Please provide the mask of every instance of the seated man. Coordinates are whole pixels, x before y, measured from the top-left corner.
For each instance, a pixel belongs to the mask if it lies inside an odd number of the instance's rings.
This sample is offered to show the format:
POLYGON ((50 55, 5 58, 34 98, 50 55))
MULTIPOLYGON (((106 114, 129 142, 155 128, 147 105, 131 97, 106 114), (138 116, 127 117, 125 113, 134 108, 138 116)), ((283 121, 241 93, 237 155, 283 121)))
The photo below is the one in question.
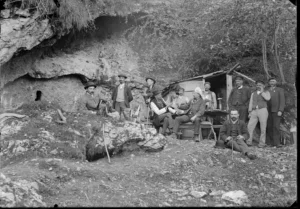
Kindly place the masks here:
POLYGON ((225 145, 225 147, 232 149, 232 146, 235 151, 241 152, 252 160, 256 158, 256 156, 255 155, 250 153, 247 145, 245 142, 248 138, 248 134, 247 127, 244 121, 240 120, 238 110, 234 109, 230 111, 230 119, 224 122, 224 123, 220 130, 220 140, 216 143, 220 146, 225 145))
POLYGON ((153 96, 150 102, 150 106, 154 113, 153 122, 154 127, 157 129, 157 133, 158 132, 161 125, 163 125, 162 135, 166 135, 166 129, 168 128, 169 124, 169 117, 171 117, 171 114, 169 113, 173 113, 173 115, 176 111, 168 105, 165 102, 162 97, 160 88, 155 90, 151 92, 153 92, 153 96))
POLYGON ((174 104, 173 104, 176 111, 184 113, 183 112, 182 110, 187 110, 189 108, 189 104, 190 102, 188 97, 183 95, 185 90, 184 88, 180 88, 177 94, 178 95, 176 99, 174 100, 174 104))
POLYGON ((105 110, 107 104, 105 103, 107 102, 105 98, 98 93, 95 93, 95 91, 96 85, 92 82, 87 82, 87 83, 84 88, 86 89, 86 93, 78 100, 78 103, 77 110, 83 112, 89 113, 94 112, 98 114, 99 114, 105 110))
POLYGON ((199 142, 199 136, 200 118, 204 113, 205 109, 205 102, 202 98, 202 90, 198 87, 196 87, 195 91, 193 94, 193 99, 190 103, 190 107, 185 111, 183 115, 176 117, 175 120, 174 128, 172 136, 175 138, 177 138, 178 132, 179 127, 181 123, 193 122, 194 124, 194 140, 197 142, 199 142))

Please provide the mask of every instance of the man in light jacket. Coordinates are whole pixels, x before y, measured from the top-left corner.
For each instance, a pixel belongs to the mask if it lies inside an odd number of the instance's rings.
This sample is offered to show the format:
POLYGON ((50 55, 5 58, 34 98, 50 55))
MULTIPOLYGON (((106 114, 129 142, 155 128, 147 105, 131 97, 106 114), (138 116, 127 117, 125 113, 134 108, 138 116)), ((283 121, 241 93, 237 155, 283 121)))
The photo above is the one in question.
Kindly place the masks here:
POLYGON ((264 82, 258 80, 257 82, 256 80, 256 86, 257 90, 252 93, 251 96, 248 109, 249 113, 249 117, 250 119, 248 125, 248 129, 250 136, 248 140, 247 141, 248 146, 252 146, 253 132, 256 126, 258 121, 260 122, 260 127, 261 133, 259 142, 258 147, 262 148, 266 146, 265 142, 266 138, 266 130, 268 117, 267 102, 268 101, 269 101, 271 97, 269 92, 265 88, 264 82))

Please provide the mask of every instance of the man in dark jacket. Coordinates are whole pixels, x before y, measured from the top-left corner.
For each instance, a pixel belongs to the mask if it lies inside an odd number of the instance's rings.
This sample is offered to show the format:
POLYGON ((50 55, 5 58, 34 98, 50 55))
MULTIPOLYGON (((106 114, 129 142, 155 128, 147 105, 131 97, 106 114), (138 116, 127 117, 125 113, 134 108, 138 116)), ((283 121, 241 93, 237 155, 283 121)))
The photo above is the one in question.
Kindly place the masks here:
POLYGON ((162 133, 164 135, 166 135, 166 130, 169 126, 169 120, 171 117, 171 113, 175 114, 176 111, 172 108, 171 107, 170 108, 171 104, 166 104, 162 97, 161 92, 161 90, 157 88, 153 92, 152 90, 153 95, 151 98, 150 105, 151 109, 154 113, 153 124, 157 131, 158 133, 160 127, 163 126, 162 133))
POLYGON ((247 87, 243 85, 243 78, 240 76, 236 76, 235 80, 236 86, 237 87, 233 88, 229 95, 228 102, 229 109, 236 109, 239 111, 240 119, 246 122, 248 114, 248 107, 251 94, 251 90, 247 87))
POLYGON ((114 88, 112 95, 113 104, 113 108, 118 112, 119 112, 120 118, 121 119, 122 112, 123 113, 125 120, 129 120, 124 111, 125 109, 130 107, 130 103, 133 99, 130 87, 128 87, 125 83, 125 79, 128 77, 120 73, 120 75, 118 75, 120 84, 114 88))
POLYGON ((270 146, 275 146, 278 148, 283 146, 280 143, 280 123, 285 106, 285 98, 284 91, 283 89, 276 86, 277 82, 275 78, 270 78, 269 81, 270 88, 268 89, 271 95, 271 99, 268 102, 268 109, 269 115, 267 123, 267 135, 266 144, 270 146))
POLYGON ((256 156, 250 153, 249 149, 246 143, 245 142, 248 138, 248 134, 247 127, 244 121, 240 120, 239 119, 239 115, 238 110, 232 109, 230 112, 230 119, 226 121, 225 121, 220 130, 220 139, 218 143, 220 147, 220 143, 226 145, 224 146, 231 149, 233 147, 234 150, 240 152, 250 158, 251 160, 256 158, 256 156))
POLYGON ((193 95, 194 99, 190 102, 190 106, 188 110, 186 110, 184 114, 175 118, 174 127, 172 136, 173 138, 177 138, 179 126, 183 123, 192 122, 194 123, 194 140, 199 143, 199 135, 200 121, 201 123, 200 117, 204 114, 205 108, 205 102, 202 98, 202 90, 198 87, 197 86, 193 95))
POLYGON ((144 90, 146 90, 143 95, 144 97, 146 105, 147 104, 149 104, 151 99, 153 96, 153 91, 154 91, 158 90, 155 85, 156 81, 153 77, 147 77, 146 80, 147 84, 147 88, 144 90))
POLYGON ((81 96, 77 102, 77 110, 81 112, 85 112, 88 113, 93 112, 99 114, 106 108, 108 104, 106 98, 98 93, 95 93, 96 85, 96 84, 90 81, 85 85, 86 92, 85 94, 81 96))

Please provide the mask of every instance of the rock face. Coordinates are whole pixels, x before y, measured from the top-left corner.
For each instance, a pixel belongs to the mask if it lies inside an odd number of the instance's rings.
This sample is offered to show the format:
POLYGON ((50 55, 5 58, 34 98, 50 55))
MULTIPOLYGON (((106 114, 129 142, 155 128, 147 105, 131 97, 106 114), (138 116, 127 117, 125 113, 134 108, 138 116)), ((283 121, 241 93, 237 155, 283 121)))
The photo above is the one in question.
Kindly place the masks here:
POLYGON ((29 182, 25 180, 13 181, 9 178, 4 175, 5 174, 0 173, 0 207, 46 207, 46 205, 43 201, 42 197, 37 193, 39 189, 38 183, 34 182, 29 182))
POLYGON ((112 155, 120 153, 125 148, 131 144, 142 150, 149 151, 159 151, 163 149, 167 142, 165 137, 159 133, 157 136, 155 128, 146 128, 141 124, 130 122, 122 122, 116 123, 113 119, 105 118, 92 114, 70 113, 64 115, 67 119, 67 124, 61 125, 56 123, 57 111, 49 104, 42 103, 39 105, 30 105, 21 107, 18 112, 26 113, 29 117, 13 118, 4 121, 1 125, 1 141, 0 145, 1 149, 0 155, 2 160, 8 162, 13 158, 17 156, 23 156, 32 155, 60 157, 68 158, 95 160, 106 156, 105 143, 106 143, 108 150, 112 155), (104 138, 102 126, 103 122, 105 124, 104 129, 104 138), (50 109, 44 110, 40 110, 45 106, 50 109))
MULTIPOLYGON (((33 15, 28 14, 27 17, 22 17, 14 19, 10 18, 5 19, 1 20, 1 26, 0 49, 0 66, 11 59, 15 53, 21 50, 29 50, 38 45, 44 40, 49 38, 53 36, 54 34, 52 30, 48 19, 40 20, 42 21, 37 21, 37 17, 38 19, 40 15, 38 12, 33 15)), ((7 11, 3 11, 3 13, 8 13, 7 11)))

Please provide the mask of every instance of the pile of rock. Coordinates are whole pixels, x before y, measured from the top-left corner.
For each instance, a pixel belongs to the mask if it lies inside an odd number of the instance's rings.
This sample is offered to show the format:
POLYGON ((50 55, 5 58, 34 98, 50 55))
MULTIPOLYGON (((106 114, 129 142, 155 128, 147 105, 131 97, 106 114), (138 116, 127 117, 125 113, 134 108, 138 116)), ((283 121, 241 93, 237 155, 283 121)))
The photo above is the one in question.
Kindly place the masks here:
POLYGON ((29 182, 25 180, 12 181, 12 180, 4 175, 5 174, 0 173, 0 207, 46 207, 46 204, 44 203, 42 197, 36 192, 40 189, 39 188, 38 184, 35 182, 29 182))

